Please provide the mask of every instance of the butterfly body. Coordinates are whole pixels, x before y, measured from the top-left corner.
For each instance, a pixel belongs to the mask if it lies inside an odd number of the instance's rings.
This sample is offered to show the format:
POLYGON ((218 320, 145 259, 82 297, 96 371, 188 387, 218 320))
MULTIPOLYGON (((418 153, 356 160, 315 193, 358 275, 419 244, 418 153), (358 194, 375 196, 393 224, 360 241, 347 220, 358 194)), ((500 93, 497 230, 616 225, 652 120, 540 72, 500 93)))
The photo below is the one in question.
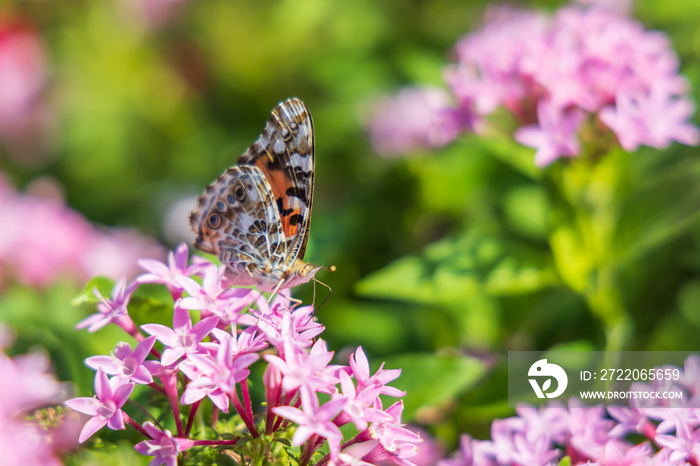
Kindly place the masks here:
POLYGON ((308 239, 313 198, 314 170, 314 140, 313 125, 309 111, 299 99, 290 99, 276 106, 264 130, 257 140, 240 158, 235 166, 231 167, 205 190, 189 220, 196 234, 195 247, 205 252, 217 255, 235 284, 242 286, 256 286, 263 291, 274 291, 308 282, 320 268, 303 262, 308 239))

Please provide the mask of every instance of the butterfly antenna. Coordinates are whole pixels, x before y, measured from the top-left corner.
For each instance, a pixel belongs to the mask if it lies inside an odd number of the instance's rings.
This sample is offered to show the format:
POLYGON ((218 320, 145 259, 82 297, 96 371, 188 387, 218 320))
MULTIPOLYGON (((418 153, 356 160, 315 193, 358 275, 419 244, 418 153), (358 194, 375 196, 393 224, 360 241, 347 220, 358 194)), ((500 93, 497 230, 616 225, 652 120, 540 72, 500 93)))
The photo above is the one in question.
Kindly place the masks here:
MULTIPOLYGON (((312 279, 314 283, 314 303, 315 301, 315 297, 316 289, 315 284, 318 283, 322 285, 328 289, 329 290, 329 294, 327 296, 323 301, 318 307, 319 308, 315 308, 314 312, 321 308, 330 297, 332 293, 332 290, 330 286, 314 278, 312 278, 312 279)), ((337 270, 336 266, 333 265, 329 267, 321 267, 325 270, 327 270, 331 272, 335 272, 337 270)))

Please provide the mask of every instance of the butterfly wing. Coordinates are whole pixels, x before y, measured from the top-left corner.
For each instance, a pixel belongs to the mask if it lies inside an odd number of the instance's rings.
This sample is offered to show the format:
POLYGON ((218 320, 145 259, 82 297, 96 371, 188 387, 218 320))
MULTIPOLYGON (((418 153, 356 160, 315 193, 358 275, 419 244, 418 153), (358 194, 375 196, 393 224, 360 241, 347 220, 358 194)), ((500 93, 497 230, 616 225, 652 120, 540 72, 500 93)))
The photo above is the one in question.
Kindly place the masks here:
POLYGON ((274 110, 264 130, 257 140, 238 160, 239 167, 249 165, 257 167, 265 177, 270 185, 285 237, 291 241, 286 253, 285 263, 288 268, 298 259, 303 259, 308 241, 314 184, 314 134, 312 118, 306 106, 298 99, 292 98, 279 104, 274 110))
POLYGON ((200 199, 197 208, 190 216, 191 224, 197 235, 195 245, 198 249, 218 256, 222 262, 240 278, 238 284, 261 284, 259 277, 269 277, 274 283, 282 277, 276 277, 274 272, 281 270, 280 265, 286 260, 288 243, 282 230, 282 224, 273 198, 272 189, 264 176, 258 168, 244 165, 231 167, 218 179, 208 187, 200 199))

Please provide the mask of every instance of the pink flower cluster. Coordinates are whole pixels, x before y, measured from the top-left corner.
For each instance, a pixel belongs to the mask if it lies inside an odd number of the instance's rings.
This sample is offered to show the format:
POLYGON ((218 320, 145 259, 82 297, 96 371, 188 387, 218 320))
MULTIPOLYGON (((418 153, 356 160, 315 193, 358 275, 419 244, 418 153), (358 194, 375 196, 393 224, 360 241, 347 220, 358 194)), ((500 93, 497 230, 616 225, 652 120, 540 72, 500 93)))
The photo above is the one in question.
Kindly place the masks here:
MULTIPOLYGON (((22 355, 11 358, 1 350, 9 343, 8 330, 0 325, 0 378, 3 382, 0 386, 0 450, 3 464, 62 465, 56 453, 57 449, 71 448, 70 429, 62 429, 63 426, 49 430, 41 428, 39 424, 28 420, 28 414, 32 411, 58 402, 62 387, 49 370, 49 359, 44 355, 39 353, 22 355)), ((63 425, 69 427, 68 423, 63 425)))
POLYGON ((695 108, 687 97, 688 83, 678 73, 679 62, 667 37, 662 33, 645 30, 638 22, 605 8, 570 6, 560 10, 553 16, 503 7, 491 10, 484 28, 461 39, 456 46, 457 62, 447 68, 445 77, 457 107, 450 107, 446 94, 432 89, 403 90, 396 98, 379 101, 368 127, 375 150, 383 154, 400 153, 418 147, 443 145, 456 138, 460 131, 471 126, 478 132, 488 131, 485 118, 499 108, 506 108, 517 121, 516 141, 536 149, 535 164, 543 167, 562 157, 575 157, 581 154, 581 137, 584 129, 597 135, 611 130, 625 150, 635 151, 641 144, 663 149, 673 141, 695 146, 700 139, 698 129, 688 121, 695 108), (458 125, 454 121, 471 121, 471 125, 458 125), (462 115, 457 120, 444 115, 462 115))
POLYGON ((139 256, 164 257, 164 251, 155 241, 130 230, 101 229, 94 226, 80 214, 67 206, 59 199, 38 197, 17 192, 0 176, 0 224, 4 227, 0 231, 0 289, 8 282, 14 281, 32 286, 45 287, 60 279, 71 278, 75 280, 85 281, 97 274, 115 277, 136 275, 138 271, 134 264, 139 256))
POLYGON ((399 376, 401 370, 387 370, 381 367, 372 375, 364 351, 359 347, 351 357, 347 366, 331 364, 334 354, 319 336, 325 328, 314 319, 312 306, 299 306, 284 294, 277 294, 271 302, 252 289, 232 288, 221 267, 197 257, 189 265, 187 247, 183 244, 169 255, 167 264, 147 259, 139 261, 146 271, 133 282, 118 281, 109 299, 96 292, 98 312, 79 323, 77 327, 95 331, 109 324, 117 324, 140 343, 134 348, 121 342, 111 355, 87 358, 86 364, 96 370, 95 397, 69 400, 67 406, 91 416, 80 436, 81 443, 105 426, 118 431, 128 424, 142 432, 147 439, 135 446, 138 452, 156 457, 151 464, 175 465, 179 454, 193 446, 236 445, 240 437, 230 440, 195 440, 190 437, 193 422, 201 404, 207 399, 214 406, 214 424, 219 413, 229 413, 232 406, 248 436, 247 443, 269 441, 270 436, 285 438, 290 435, 292 447, 301 447, 297 464, 306 465, 313 461, 318 465, 370 464, 383 461, 410 466, 408 458, 417 453, 418 436, 400 423, 403 406, 401 400, 384 409, 380 396, 402 397, 404 392, 387 385, 399 376), (128 303, 138 287, 146 282, 166 285, 174 300, 173 325, 145 324, 137 328, 128 314, 128 303), (171 403, 177 435, 149 422, 141 425, 129 417, 122 409, 137 384, 147 385, 164 394, 171 403), (250 366, 263 360, 266 364, 263 381, 265 389, 265 410, 254 410, 249 392, 250 366), (347 447, 373 441, 374 447, 359 458, 347 447), (340 427, 353 424, 357 433, 346 441, 340 427), (193 324, 190 311, 199 311, 200 320, 193 324), (325 443, 329 452, 320 458, 317 452, 325 443), (184 382, 184 391, 178 393, 178 381, 184 382), (180 410, 189 405, 189 414, 185 417, 180 410))
POLYGON ((693 355, 686 359, 680 378, 676 381, 656 380, 651 383, 633 383, 630 390, 656 392, 681 391, 684 398, 668 400, 654 400, 654 408, 632 400, 629 406, 610 405, 606 409, 602 406, 585 406, 576 400, 570 401, 568 408, 561 404, 552 403, 543 409, 521 404, 516 410, 518 416, 494 421, 491 428, 491 440, 475 440, 467 435, 462 436, 460 450, 453 458, 440 461, 438 466, 488 466, 509 465, 520 466, 557 465, 564 455, 570 457, 572 465, 596 465, 695 466, 700 464, 700 357, 693 355), (636 438, 647 438, 642 442, 635 445, 636 438))

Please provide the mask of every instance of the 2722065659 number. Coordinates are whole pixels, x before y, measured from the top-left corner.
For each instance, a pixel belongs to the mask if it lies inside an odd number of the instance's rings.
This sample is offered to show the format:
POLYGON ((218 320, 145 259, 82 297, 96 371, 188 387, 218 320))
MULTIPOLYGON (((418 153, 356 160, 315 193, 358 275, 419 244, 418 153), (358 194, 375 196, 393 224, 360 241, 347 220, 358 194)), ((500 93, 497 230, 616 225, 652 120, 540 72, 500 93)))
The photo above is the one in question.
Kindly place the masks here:
POLYGON ((677 368, 656 368, 652 369, 600 369, 600 380, 617 381, 652 381, 656 380, 661 381, 678 380, 680 377, 680 370, 677 368))

